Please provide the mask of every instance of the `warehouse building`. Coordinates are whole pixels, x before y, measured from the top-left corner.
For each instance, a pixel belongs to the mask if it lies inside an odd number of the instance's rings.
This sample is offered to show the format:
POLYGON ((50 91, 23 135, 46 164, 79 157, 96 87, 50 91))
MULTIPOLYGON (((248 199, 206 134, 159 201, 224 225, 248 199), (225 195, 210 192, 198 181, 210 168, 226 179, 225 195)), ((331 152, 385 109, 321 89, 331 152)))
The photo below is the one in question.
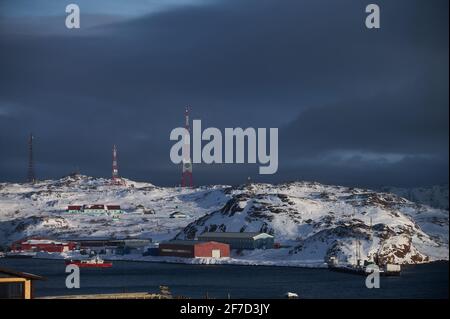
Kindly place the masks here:
POLYGON ((13 243, 11 248, 13 251, 34 252, 67 252, 76 249, 77 245, 73 242, 58 241, 49 239, 39 238, 32 238, 24 240, 13 243))
POLYGON ((102 214, 106 213, 111 214, 120 214, 123 212, 120 206, 121 205, 109 205, 99 204, 95 204, 93 205, 69 205, 66 211, 69 213, 81 213, 98 214, 102 214))
POLYGON ((67 209, 67 212, 70 213, 81 213, 83 211, 83 207, 80 205, 69 205, 67 209))
POLYGON ((159 256, 170 256, 192 258, 222 258, 230 256, 230 248, 228 244, 211 241, 204 241, 182 240, 174 240, 170 241, 163 242, 159 244, 159 256))
POLYGON ((107 213, 112 214, 121 214, 122 212, 120 205, 106 205, 106 209, 107 213))
POLYGON ((83 253, 110 254, 114 254, 123 255, 133 253, 141 253, 145 251, 145 247, 151 243, 151 238, 147 239, 131 238, 125 238, 121 239, 113 238, 91 237, 85 238, 77 238, 71 239, 75 242, 77 242, 80 249, 83 253))
POLYGON ((268 249, 273 248, 274 244, 274 236, 270 235, 266 233, 252 232, 206 232, 198 236, 198 240, 203 241, 214 241, 229 244, 232 249, 268 249))

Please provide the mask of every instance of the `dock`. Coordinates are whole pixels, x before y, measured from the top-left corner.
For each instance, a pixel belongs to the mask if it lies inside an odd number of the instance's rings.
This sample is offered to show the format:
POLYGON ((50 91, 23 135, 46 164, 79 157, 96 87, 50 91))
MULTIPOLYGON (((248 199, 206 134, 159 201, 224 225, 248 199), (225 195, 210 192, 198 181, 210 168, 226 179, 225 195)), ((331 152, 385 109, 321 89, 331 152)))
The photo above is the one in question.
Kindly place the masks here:
POLYGON ((133 293, 123 293, 101 294, 96 294, 74 295, 52 296, 41 297, 35 299, 173 299, 173 297, 171 296, 153 293, 139 292, 135 292, 133 293))
POLYGON ((159 285, 160 293, 150 292, 129 292, 117 293, 95 294, 69 295, 55 296, 48 296, 37 298, 38 299, 187 299, 182 296, 172 296, 168 286, 164 285, 159 285))

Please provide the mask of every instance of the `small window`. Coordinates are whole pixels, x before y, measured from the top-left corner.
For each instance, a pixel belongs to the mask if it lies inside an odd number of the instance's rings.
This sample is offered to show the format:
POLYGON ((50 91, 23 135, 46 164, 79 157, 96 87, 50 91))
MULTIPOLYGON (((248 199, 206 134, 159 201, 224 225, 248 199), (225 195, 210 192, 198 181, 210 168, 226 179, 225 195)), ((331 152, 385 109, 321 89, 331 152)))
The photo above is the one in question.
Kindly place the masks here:
POLYGON ((23 283, 0 283, 0 299, 24 299, 23 283))

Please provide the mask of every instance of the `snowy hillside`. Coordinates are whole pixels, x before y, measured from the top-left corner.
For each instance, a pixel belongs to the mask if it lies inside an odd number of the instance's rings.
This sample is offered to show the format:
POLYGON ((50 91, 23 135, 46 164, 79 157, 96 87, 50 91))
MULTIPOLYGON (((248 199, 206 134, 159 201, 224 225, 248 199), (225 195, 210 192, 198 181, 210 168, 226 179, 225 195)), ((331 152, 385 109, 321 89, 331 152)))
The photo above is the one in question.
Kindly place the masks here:
POLYGON ((393 193, 397 195, 405 198, 411 201, 437 208, 449 210, 449 190, 448 185, 438 185, 430 187, 404 188, 394 187, 386 187, 381 190, 383 191, 393 193))
POLYGON ((0 184, 0 245, 5 245, 27 236, 49 236, 59 238, 68 238, 92 236, 97 237, 111 236, 116 237, 150 237, 154 239, 169 239, 188 223, 210 211, 221 207, 227 199, 221 187, 201 188, 195 190, 186 190, 179 188, 160 188, 148 183, 140 183, 127 180, 125 186, 109 186, 110 181, 106 179, 97 179, 85 176, 70 176, 59 180, 42 181, 32 185, 28 184, 0 184), (82 205, 84 204, 116 204, 121 206, 125 213, 116 218, 103 214, 75 214, 66 212, 68 205, 82 205), (187 214, 188 218, 183 219, 169 218, 169 215, 176 211, 181 211, 187 214))
POLYGON ((448 259, 448 211, 423 206, 391 194, 336 186, 328 186, 315 183, 293 183, 276 185, 255 184, 234 188, 226 186, 214 186, 189 189, 157 187, 148 183, 140 183, 127 180, 125 186, 110 186, 109 180, 77 175, 57 180, 42 181, 32 184, 0 183, 0 246, 6 246, 16 240, 29 236, 47 236, 55 238, 71 238, 91 236, 132 237, 152 238, 156 241, 174 238, 193 238, 205 231, 265 231, 274 235, 281 248, 237 253, 228 262, 248 264, 307 265, 321 265, 328 255, 337 255, 343 261, 351 262, 355 255, 355 241, 360 240, 362 257, 377 254, 381 259, 404 263, 419 263, 439 259, 448 259), (103 214, 76 214, 66 212, 66 206, 84 204, 119 204, 126 212, 116 217, 103 214), (176 210, 188 214, 188 218, 172 218, 168 216, 176 210))
POLYGON ((251 258, 278 259, 303 262, 319 261, 331 255, 339 256, 340 260, 350 262, 355 258, 356 241, 361 242, 361 253, 363 257, 377 256, 383 261, 402 263, 419 263, 439 259, 448 259, 448 212, 416 204, 388 193, 377 193, 366 190, 324 185, 313 183, 292 183, 279 185, 250 185, 240 189, 233 190, 233 196, 223 208, 205 216, 187 226, 177 237, 182 238, 194 238, 204 231, 264 231, 275 235, 277 241, 287 248, 268 250, 259 256, 247 256, 242 258, 251 258))

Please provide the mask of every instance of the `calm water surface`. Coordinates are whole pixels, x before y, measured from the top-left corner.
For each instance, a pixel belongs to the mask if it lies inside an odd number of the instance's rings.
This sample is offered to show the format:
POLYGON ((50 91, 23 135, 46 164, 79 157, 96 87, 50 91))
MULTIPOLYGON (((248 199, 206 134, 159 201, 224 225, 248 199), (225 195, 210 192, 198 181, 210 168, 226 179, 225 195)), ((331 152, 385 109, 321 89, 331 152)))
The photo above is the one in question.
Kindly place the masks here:
POLYGON ((325 269, 311 269, 288 267, 240 266, 220 265, 194 265, 159 263, 129 262, 115 261, 111 269, 81 269, 81 288, 68 290, 65 286, 65 266, 63 261, 49 260, 0 258, 0 267, 6 267, 47 277, 47 281, 36 281, 35 296, 128 292, 157 292, 161 284, 168 285, 174 295, 181 295, 193 298, 203 298, 206 294, 213 298, 225 298, 229 295, 233 298, 282 298, 285 292, 296 292, 302 298, 448 298, 448 261, 429 264, 404 267, 401 277, 381 277, 381 289, 366 289, 364 276, 332 272, 325 269))

